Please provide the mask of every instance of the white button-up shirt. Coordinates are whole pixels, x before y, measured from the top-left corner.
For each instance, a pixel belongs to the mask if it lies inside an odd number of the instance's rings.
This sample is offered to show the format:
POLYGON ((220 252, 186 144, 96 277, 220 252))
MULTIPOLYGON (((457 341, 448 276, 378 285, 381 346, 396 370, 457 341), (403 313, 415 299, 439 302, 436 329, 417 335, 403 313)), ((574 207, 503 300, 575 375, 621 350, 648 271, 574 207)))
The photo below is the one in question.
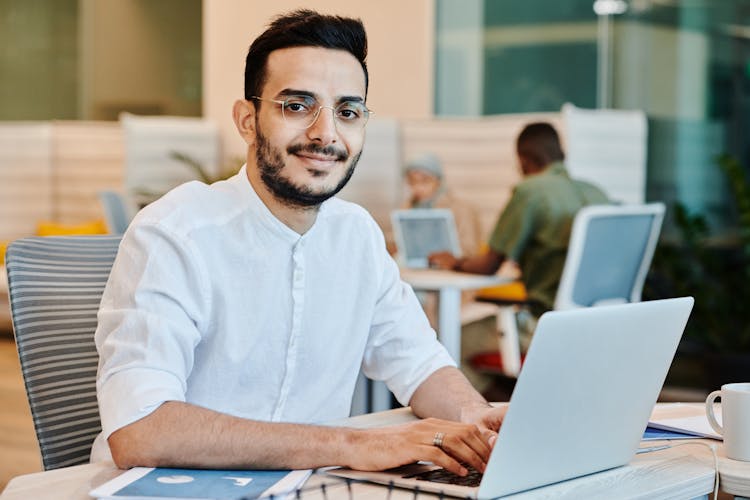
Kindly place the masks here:
POLYGON ((416 388, 437 368, 454 364, 432 331, 411 288, 400 280, 398 268, 386 251, 382 232, 366 211, 357 205, 333 198, 323 203, 313 226, 301 236, 274 217, 256 194, 242 169, 236 177, 208 186, 196 181, 183 185, 141 211, 125 234, 101 303, 95 338, 100 357, 97 387, 103 431, 94 445, 92 461, 108 457, 107 437, 116 430, 149 414, 166 400, 184 401, 236 416, 265 421, 315 423, 348 416, 357 375, 361 367, 368 377, 384 381, 400 402, 407 405, 416 388))

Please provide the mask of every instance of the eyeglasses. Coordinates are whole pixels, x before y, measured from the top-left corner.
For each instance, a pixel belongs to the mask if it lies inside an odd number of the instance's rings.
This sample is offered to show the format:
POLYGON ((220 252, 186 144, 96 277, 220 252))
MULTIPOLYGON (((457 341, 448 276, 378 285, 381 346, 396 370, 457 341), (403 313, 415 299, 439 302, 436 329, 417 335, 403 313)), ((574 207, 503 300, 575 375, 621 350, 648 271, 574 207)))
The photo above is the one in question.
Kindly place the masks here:
POLYGON ((283 100, 270 99, 254 96, 250 98, 260 101, 272 102, 280 105, 283 119, 288 127, 301 130, 309 128, 315 123, 322 109, 331 109, 337 129, 346 130, 361 130, 365 126, 373 112, 367 108, 364 103, 356 101, 345 101, 334 107, 319 105, 316 99, 309 96, 297 95, 292 95, 283 100))

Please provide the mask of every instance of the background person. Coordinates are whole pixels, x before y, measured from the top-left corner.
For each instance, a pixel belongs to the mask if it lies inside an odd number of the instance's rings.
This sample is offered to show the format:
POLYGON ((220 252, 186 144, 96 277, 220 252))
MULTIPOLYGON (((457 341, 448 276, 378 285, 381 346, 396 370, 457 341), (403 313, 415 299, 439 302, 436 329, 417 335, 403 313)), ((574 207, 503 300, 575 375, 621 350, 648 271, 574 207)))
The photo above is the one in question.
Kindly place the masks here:
MULTIPOLYGON (((506 258, 518 263, 527 293, 529 310, 534 318, 552 308, 564 265, 573 220, 579 209, 587 205, 609 203, 606 194, 598 187, 587 182, 571 178, 564 164, 564 155, 557 132, 549 123, 541 122, 527 125, 518 136, 516 144, 519 163, 524 178, 515 188, 509 202, 499 217, 484 253, 458 259, 446 251, 434 254, 429 257, 430 264, 440 268, 482 274, 494 274, 506 258)), ((519 326, 523 352, 527 349, 534 324, 519 326)))
POLYGON ((460 247, 463 255, 472 255, 476 254, 483 239, 479 217, 475 207, 469 203, 453 195, 448 188, 445 181, 441 161, 434 153, 423 153, 412 158, 405 163, 404 172, 405 183, 408 189, 408 196, 403 208, 409 209, 420 208, 438 208, 451 210, 455 221, 460 247))

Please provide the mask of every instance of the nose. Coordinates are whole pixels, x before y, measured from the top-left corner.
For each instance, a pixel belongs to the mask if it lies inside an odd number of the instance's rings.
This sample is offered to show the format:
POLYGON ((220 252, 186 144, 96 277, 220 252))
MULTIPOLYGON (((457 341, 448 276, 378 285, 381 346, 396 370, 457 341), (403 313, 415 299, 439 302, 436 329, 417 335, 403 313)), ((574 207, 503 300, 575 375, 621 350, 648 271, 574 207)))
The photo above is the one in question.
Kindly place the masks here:
POLYGON ((320 106, 313 120, 313 122, 306 130, 307 135, 310 140, 318 142, 324 145, 337 142, 337 136, 338 132, 336 126, 336 121, 334 117, 335 109, 330 106, 320 106), (330 113, 322 111, 325 109, 330 111, 330 113))

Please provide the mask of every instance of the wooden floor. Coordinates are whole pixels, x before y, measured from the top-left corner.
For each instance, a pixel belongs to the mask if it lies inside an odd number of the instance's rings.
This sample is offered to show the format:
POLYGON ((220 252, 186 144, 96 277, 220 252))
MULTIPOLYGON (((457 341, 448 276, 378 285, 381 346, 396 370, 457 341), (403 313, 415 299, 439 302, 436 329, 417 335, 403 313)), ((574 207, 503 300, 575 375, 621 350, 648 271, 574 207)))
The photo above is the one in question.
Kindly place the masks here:
POLYGON ((11 478, 18 475, 42 470, 41 462, 31 416, 27 401, 21 373, 14 342, 10 334, 0 332, 0 492, 11 478))

